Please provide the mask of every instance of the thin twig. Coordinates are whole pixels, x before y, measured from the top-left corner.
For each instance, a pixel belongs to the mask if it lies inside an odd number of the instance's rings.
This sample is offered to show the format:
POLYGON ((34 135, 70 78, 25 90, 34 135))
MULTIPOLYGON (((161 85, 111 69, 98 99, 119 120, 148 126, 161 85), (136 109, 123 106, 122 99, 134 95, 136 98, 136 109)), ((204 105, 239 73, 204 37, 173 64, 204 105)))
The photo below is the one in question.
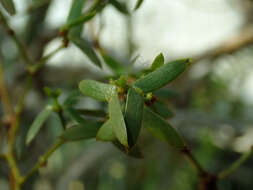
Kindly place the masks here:
POLYGON ((251 155, 252 157, 253 151, 253 147, 251 147, 251 150, 242 155, 238 160, 234 162, 231 166, 218 174, 218 177, 219 179, 223 179, 229 176, 239 168, 246 160, 250 158, 251 155))
POLYGON ((207 174, 207 173, 196 159, 192 154, 189 148, 187 147, 185 147, 182 151, 182 152, 185 156, 190 162, 195 169, 199 176, 206 176, 207 174))
POLYGON ((66 142, 62 139, 58 140, 43 156, 41 156, 33 168, 22 178, 21 183, 22 184, 30 177, 38 171, 40 167, 44 165, 47 161, 50 156, 62 145, 66 142))
POLYGON ((19 51, 21 56, 23 59, 25 64, 27 65, 31 65, 32 63, 31 59, 29 57, 25 47, 18 38, 14 31, 9 25, 6 18, 5 17, 0 10, 0 21, 4 27, 8 35, 12 38, 16 45, 19 51))
POLYGON ((2 61, 1 56, 0 57, 0 94, 2 101, 4 109, 4 111, 7 116, 11 116, 13 113, 12 107, 9 94, 6 86, 6 82, 5 80, 2 61))

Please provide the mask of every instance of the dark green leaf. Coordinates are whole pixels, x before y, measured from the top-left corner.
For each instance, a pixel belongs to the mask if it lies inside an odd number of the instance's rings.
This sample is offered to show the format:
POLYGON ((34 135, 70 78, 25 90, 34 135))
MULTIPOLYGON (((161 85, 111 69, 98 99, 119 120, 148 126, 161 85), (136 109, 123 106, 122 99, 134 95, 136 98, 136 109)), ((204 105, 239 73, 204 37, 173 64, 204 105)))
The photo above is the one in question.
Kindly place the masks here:
POLYGON ((140 159, 143 158, 143 155, 138 145, 136 145, 129 150, 129 149, 125 147, 117 141, 113 141, 113 145, 117 147, 119 150, 123 152, 127 155, 131 157, 140 159))
POLYGON ((47 119, 49 116, 53 111, 53 107, 50 105, 47 106, 41 111, 33 122, 30 128, 29 129, 28 133, 26 137, 26 144, 29 145, 31 141, 32 141, 39 131, 43 124, 47 119))
POLYGON ((190 59, 182 59, 184 60, 179 60, 172 62, 166 64, 162 66, 156 70, 151 73, 150 73, 142 78, 139 79, 133 84, 134 86, 139 88, 145 93, 151 92, 156 90, 164 86, 176 78, 183 72, 184 72, 190 62, 190 59))
POLYGON ((166 142, 170 145, 178 149, 182 149, 185 145, 185 142, 175 129, 171 126, 161 117, 148 108, 146 107, 144 108, 143 123, 142 122, 143 126, 144 127, 150 130, 153 135, 166 142))
POLYGON ((102 141, 112 141, 116 140, 116 137, 113 131, 112 124, 110 120, 107 120, 102 126, 99 130, 97 134, 96 139, 102 141))
POLYGON ((123 115, 121 110, 121 106, 118 98, 118 94, 116 93, 114 93, 109 101, 109 115, 110 121, 112 125, 113 131, 120 143, 126 147, 128 147, 128 144, 127 131, 123 115))
POLYGON ((91 45, 85 40, 81 38, 71 37, 70 39, 85 55, 97 66, 101 68, 101 63, 97 55, 91 45))
POLYGON ((118 0, 109 0, 109 3, 114 6, 117 10, 124 14, 129 14, 128 10, 127 9, 126 3, 122 3, 117 1, 118 0))
POLYGON ((71 107, 65 106, 63 106, 64 112, 73 120, 80 124, 85 124, 86 122, 84 118, 82 117, 81 116, 79 112, 75 109, 71 107))
MULTIPOLYGON (((72 0, 72 5, 67 19, 67 23, 69 23, 76 19, 77 18, 81 16, 83 7, 85 0, 72 0)), ((75 37, 80 37, 81 35, 82 29, 82 25, 78 25, 78 26, 73 27, 70 32, 70 36, 71 35, 75 37)))
POLYGON ((157 101, 155 102, 151 105, 152 110, 158 114, 159 115, 166 119, 172 117, 174 114, 169 110, 167 105, 164 103, 157 101))
POLYGON ((103 58, 106 65, 116 74, 120 75, 125 73, 125 69, 121 63, 120 63, 116 60, 110 56, 106 54, 103 52, 101 52, 101 54, 103 58))
POLYGON ((83 125, 76 125, 72 127, 67 129, 61 134, 60 138, 61 138, 68 141, 74 141, 88 139, 97 137, 96 136, 97 132, 102 124, 102 122, 98 122, 91 121, 87 122, 83 125))
POLYGON ((152 64, 151 66, 151 70, 153 71, 162 66, 163 64, 164 66, 164 57, 162 53, 160 53, 155 59, 152 64))
POLYGON ((162 99, 168 100, 170 98, 176 98, 180 96, 180 94, 176 91, 169 89, 164 88, 162 89, 156 90, 154 93, 155 95, 162 99))
POLYGON ((128 134, 128 140, 131 147, 135 145, 140 132, 141 126, 142 121, 143 109, 144 104, 143 97, 132 88, 131 87, 128 91, 126 103, 125 112, 125 120, 127 128, 128 134))
POLYGON ((116 91, 116 87, 112 85, 99 82, 92 80, 84 80, 79 83, 79 88, 81 92, 85 95, 100 101, 109 101, 112 96, 116 91))
POLYGON ((102 110, 98 110, 84 109, 78 109, 76 110, 80 113, 79 114, 87 116, 98 117, 106 117, 107 113, 102 110))
POLYGON ((13 2, 13 0, 0 0, 0 2, 5 9, 10 15, 14 15, 16 12, 15 6, 13 2))
MULTIPOLYGON (((66 25, 62 26, 60 30, 61 32, 65 32, 73 27, 84 24, 85 23, 92 19, 96 14, 96 12, 88 12, 73 20, 68 22, 66 25)), ((77 36, 75 37, 79 37, 81 36, 77 36)))
POLYGON ((135 10, 139 9, 144 1, 145 0, 138 0, 135 6, 135 9, 133 10, 135 10))

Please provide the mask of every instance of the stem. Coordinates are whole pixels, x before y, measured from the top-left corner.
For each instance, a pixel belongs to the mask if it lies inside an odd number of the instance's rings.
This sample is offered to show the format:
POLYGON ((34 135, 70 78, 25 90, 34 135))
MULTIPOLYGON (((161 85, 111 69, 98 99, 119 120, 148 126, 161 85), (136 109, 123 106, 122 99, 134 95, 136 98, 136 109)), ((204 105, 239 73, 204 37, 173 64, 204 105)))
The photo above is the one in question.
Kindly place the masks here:
POLYGON ((189 148, 187 147, 185 147, 182 151, 182 152, 185 156, 190 162, 195 169, 199 176, 205 176, 207 173, 202 167, 200 164, 192 154, 189 148))
POLYGON ((7 33, 13 40, 16 44, 17 48, 18 48, 22 58, 23 58, 24 61, 26 65, 31 65, 32 63, 32 62, 28 56, 27 51, 26 53, 26 48, 24 46, 18 38, 14 31, 11 28, 8 23, 6 18, 4 16, 0 10, 0 22, 2 22, 2 24, 5 28, 7 33))
POLYGON ((6 160, 7 160, 8 163, 11 171, 11 175, 13 180, 12 181, 14 190, 19 190, 20 188, 20 183, 22 178, 21 178, 18 167, 15 160, 14 159, 14 155, 10 153, 9 153, 5 155, 4 155, 6 160))
POLYGON ((18 130, 19 126, 20 117, 23 109, 25 100, 28 93, 31 87, 32 81, 32 76, 28 76, 26 80, 25 88, 23 94, 20 99, 17 105, 15 113, 16 113, 14 118, 13 119, 13 120, 9 134, 9 151, 12 152, 14 151, 14 147, 16 134, 18 130))
POLYGON ((5 112, 7 116, 11 116, 13 113, 13 112, 10 99, 9 96, 8 89, 7 91, 6 83, 4 75, 4 73, 3 69, 1 55, 0 58, 0 94, 2 101, 4 109, 4 113, 5 112))
POLYGON ((33 65, 32 65, 29 67, 28 68, 29 73, 33 75, 41 69, 51 57, 52 57, 62 49, 66 46, 62 45, 60 46, 56 49, 52 51, 52 52, 45 56, 41 58, 39 62, 37 64, 33 65))
POLYGON ((250 158, 250 157, 253 153, 253 147, 251 147, 251 150, 245 153, 236 161, 228 168, 218 174, 218 178, 221 179, 223 179, 227 177, 237 170, 246 160, 250 158))
POLYGON ((40 167, 44 165, 47 161, 50 156, 62 145, 66 142, 62 139, 59 140, 57 142, 42 156, 41 156, 37 162, 31 170, 22 178, 21 183, 22 184, 30 177, 38 171, 40 167))

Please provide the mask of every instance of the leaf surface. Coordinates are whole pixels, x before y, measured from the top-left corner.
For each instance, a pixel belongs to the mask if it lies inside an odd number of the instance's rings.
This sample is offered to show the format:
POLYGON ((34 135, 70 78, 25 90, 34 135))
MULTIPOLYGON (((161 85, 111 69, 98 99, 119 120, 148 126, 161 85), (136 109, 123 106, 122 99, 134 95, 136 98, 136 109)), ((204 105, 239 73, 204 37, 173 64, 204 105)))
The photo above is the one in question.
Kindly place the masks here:
POLYGON ((110 99, 116 91, 116 87, 113 85, 103 83, 92 80, 84 80, 79 83, 79 88, 81 92, 85 95, 100 101, 109 101, 110 99))
MULTIPOLYGON (((83 7, 84 5, 85 0, 72 0, 72 3, 70 11, 67 19, 67 23, 69 23, 76 19, 77 18, 81 16, 83 7)), ((81 36, 82 26, 83 25, 78 25, 80 26, 76 26, 71 29, 70 34, 71 35, 75 37, 79 37, 81 36)))
POLYGON ((119 142, 126 147, 128 147, 128 144, 127 131, 123 115, 121 110, 121 106, 118 98, 118 94, 116 93, 115 92, 109 101, 109 115, 110 121, 112 125, 113 131, 119 142))
POLYGON ((144 102, 143 97, 132 88, 131 87, 128 91, 126 103, 125 112, 125 120, 127 128, 128 134, 128 140, 131 147, 136 144, 141 128, 143 112, 144 102))
POLYGON ((135 81, 133 85, 136 87, 140 88, 144 93, 152 92, 163 87, 164 86, 175 79, 176 78, 183 72, 184 72, 188 65, 189 65, 190 61, 189 59, 182 59, 184 60, 179 60, 171 62, 168 63, 160 67, 154 71, 139 79, 135 81))
POLYGON ((70 39, 84 54, 89 58, 92 63, 101 68, 101 63, 96 53, 90 44, 85 39, 78 37, 70 37, 70 39))
POLYGON ((33 122, 31 126, 28 131, 26 138, 26 144, 29 145, 34 138, 36 136, 43 125, 43 124, 47 119, 49 116, 53 111, 53 107, 50 105, 49 105, 45 107, 37 116, 33 122))
POLYGON ((178 133, 169 123, 157 114, 153 112, 153 111, 146 107, 144 108, 143 123, 143 127, 149 129, 152 134, 161 140, 164 141, 173 147, 174 147, 180 150, 181 149, 185 146, 185 143, 181 136, 178 133))
POLYGON ((97 132, 101 126, 102 124, 102 122, 89 121, 84 124, 80 125, 76 125, 72 127, 65 130, 60 136, 60 138, 61 138, 68 141, 75 141, 87 139, 94 138, 96 137, 97 132))

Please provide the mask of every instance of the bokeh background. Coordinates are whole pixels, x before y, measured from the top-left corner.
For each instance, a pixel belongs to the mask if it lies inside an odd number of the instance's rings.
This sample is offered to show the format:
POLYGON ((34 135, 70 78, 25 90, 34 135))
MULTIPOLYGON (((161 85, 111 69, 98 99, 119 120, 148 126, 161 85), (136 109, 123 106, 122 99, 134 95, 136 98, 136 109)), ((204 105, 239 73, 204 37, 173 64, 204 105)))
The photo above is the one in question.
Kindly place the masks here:
MULTIPOLYGON (((137 12, 132 11, 137 0, 124 1, 131 12, 130 16, 124 15, 111 6, 107 6, 99 15, 85 26, 82 36, 90 40, 95 35, 99 37, 100 45, 123 63, 128 63, 137 57, 135 69, 146 68, 151 64, 156 55, 162 52, 167 61, 179 58, 191 57, 196 60, 182 76, 167 87, 172 92, 167 99, 170 108, 174 113, 174 117, 168 121, 184 136, 191 146, 193 152, 204 168, 211 172, 216 173, 227 167, 237 159, 253 145, 253 30, 253 2, 249 0, 179 0, 175 1, 161 0, 154 1, 146 0, 137 12)), ((69 143, 54 153, 46 166, 25 185, 24 189, 45 190, 150 190, 195 190, 197 185, 197 176, 191 165, 179 154, 165 144, 154 138, 146 131, 142 131, 140 142, 144 153, 144 159, 140 160, 128 157, 117 150, 109 143, 103 143, 93 140, 69 143)), ((30 125, 37 114, 45 105, 48 100, 42 89, 45 86, 63 89, 62 100, 73 90, 77 90, 79 81, 83 79, 101 79, 110 76, 111 72, 105 65, 102 70, 94 66, 77 47, 71 45, 67 48, 62 50, 50 60, 36 78, 33 90, 29 94, 26 102, 17 143, 18 157, 20 164, 21 171, 25 172, 35 163, 38 158, 55 140, 61 129, 60 122, 56 116, 52 115, 32 145, 28 149, 24 142, 25 135, 30 125)), ((26 45, 29 55, 35 60, 55 49, 62 42, 58 36, 58 28, 65 24, 71 5, 71 0, 15 0, 17 15, 8 18, 10 24, 20 38, 26 45)), ((18 50, 13 42, 6 34, 4 29, 0 27, 0 49, 4 62, 5 75, 14 105, 24 85, 24 67, 19 62, 18 50)), ((221 190, 248 190, 253 189, 253 162, 252 157, 227 179, 218 183, 221 190)), ((4 162, 0 160, 0 190, 8 190, 8 169, 4 162)), ((101 104, 84 97, 77 106, 93 109, 101 108, 101 104)), ((93 0, 86 0, 89 5, 93 0)), ((2 114, 2 108, 0 103, 0 114, 2 114)))

